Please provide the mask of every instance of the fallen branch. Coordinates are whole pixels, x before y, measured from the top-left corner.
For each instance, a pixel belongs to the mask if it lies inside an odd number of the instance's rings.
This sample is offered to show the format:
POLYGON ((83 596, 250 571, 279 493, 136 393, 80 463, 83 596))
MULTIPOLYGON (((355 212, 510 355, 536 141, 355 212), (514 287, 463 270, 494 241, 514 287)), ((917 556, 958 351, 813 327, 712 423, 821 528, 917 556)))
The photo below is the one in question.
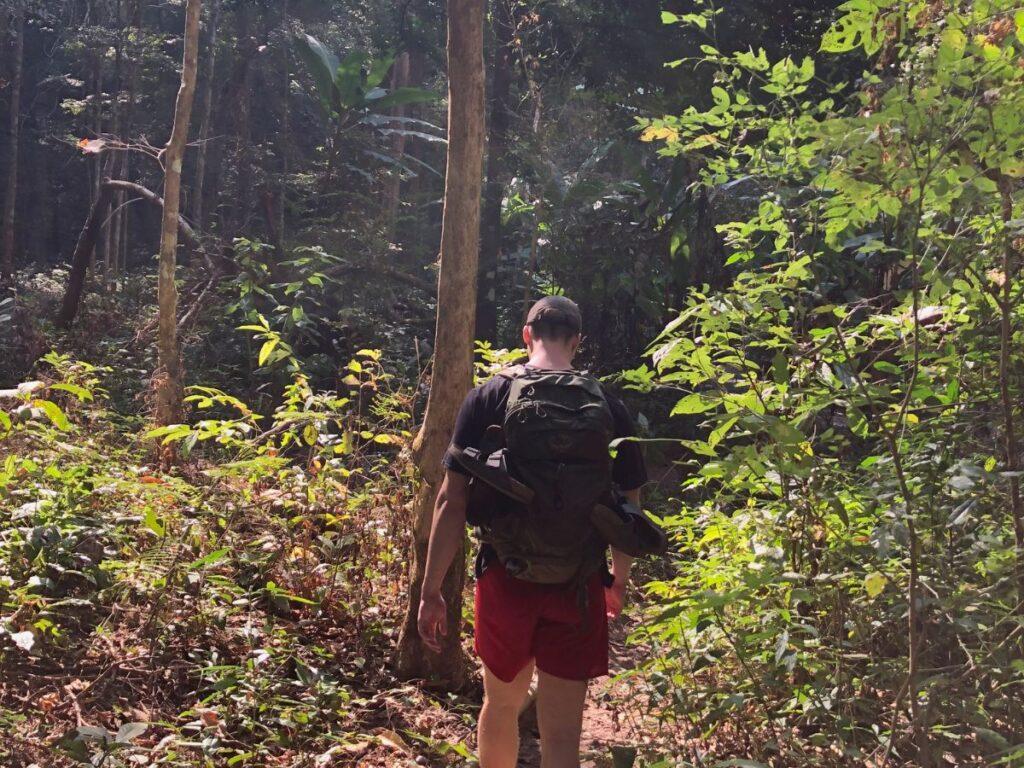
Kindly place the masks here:
MULTIPOLYGON (((163 206, 163 200, 158 194, 139 184, 123 180, 104 179, 103 186, 116 190, 128 191, 136 195, 162 210, 163 206)), ((192 227, 180 214, 178 220, 179 232, 188 247, 204 256, 208 260, 199 237, 192 227)))

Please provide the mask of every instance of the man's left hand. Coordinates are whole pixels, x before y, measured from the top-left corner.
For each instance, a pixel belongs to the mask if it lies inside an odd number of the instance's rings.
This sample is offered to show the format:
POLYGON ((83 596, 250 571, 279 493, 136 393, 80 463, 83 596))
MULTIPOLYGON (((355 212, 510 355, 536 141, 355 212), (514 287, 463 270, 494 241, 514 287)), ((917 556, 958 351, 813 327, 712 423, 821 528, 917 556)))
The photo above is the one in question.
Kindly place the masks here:
POLYGON ((625 601, 626 585, 623 581, 616 580, 611 587, 605 588, 605 592, 606 612, 609 619, 613 619, 617 617, 621 614, 625 601))

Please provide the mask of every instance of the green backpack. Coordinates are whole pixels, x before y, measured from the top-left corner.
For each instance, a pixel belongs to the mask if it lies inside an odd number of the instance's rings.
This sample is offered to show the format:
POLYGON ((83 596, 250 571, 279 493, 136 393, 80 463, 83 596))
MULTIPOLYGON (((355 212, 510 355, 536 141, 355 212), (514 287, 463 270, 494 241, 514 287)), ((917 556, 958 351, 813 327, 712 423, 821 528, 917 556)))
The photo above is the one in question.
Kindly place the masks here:
POLYGON ((491 546, 510 575, 537 583, 584 585, 588 578, 606 566, 605 555, 608 544, 633 557, 665 554, 668 542, 663 530, 641 510, 615 495, 612 480, 612 463, 608 449, 614 433, 614 418, 597 380, 577 372, 540 370, 517 366, 498 373, 512 382, 502 426, 489 428, 480 448, 451 446, 448 453, 470 475, 467 521, 478 528, 482 540, 491 546))
POLYGON ((606 543, 590 521, 596 505, 612 500, 612 463, 608 447, 614 436, 614 419, 597 380, 577 372, 537 370, 518 365, 499 374, 512 380, 502 429, 505 447, 504 459, 509 474, 534 492, 529 502, 503 505, 481 527, 483 541, 489 543, 510 575, 532 582, 556 584, 580 581, 602 568, 606 543))

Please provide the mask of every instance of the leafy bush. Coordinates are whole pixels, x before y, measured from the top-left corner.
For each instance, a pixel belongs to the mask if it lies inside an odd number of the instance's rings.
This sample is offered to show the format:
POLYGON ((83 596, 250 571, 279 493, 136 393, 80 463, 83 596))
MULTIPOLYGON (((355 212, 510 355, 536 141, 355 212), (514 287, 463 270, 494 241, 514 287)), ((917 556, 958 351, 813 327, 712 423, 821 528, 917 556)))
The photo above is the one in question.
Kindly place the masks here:
MULTIPOLYGON (((1019 432, 1022 234, 1020 184, 1024 143, 1020 57, 1024 48, 1024 17, 1009 3, 940 4, 852 0, 822 40, 823 52, 866 56, 872 66, 856 84, 825 88, 812 59, 768 61, 763 51, 724 53, 708 41, 697 63, 716 69, 710 108, 643 122, 643 138, 663 143, 662 154, 697 153, 702 157, 701 183, 715 189, 744 184, 758 194, 747 218, 720 225, 739 275, 724 292, 696 291, 651 349, 653 366, 630 373, 634 386, 671 388, 679 394, 675 412, 703 419, 701 438, 687 442, 695 472, 683 488, 683 511, 668 520, 679 547, 678 574, 648 586, 654 599, 648 623, 636 638, 657 649, 645 672, 661 696, 656 711, 691 737, 716 733, 722 746, 775 765, 859 765, 897 760, 904 764, 1014 764, 1024 756, 1020 602, 1024 594, 1024 510, 1020 501, 1019 432)), ((711 32, 717 11, 666 19, 711 32)))

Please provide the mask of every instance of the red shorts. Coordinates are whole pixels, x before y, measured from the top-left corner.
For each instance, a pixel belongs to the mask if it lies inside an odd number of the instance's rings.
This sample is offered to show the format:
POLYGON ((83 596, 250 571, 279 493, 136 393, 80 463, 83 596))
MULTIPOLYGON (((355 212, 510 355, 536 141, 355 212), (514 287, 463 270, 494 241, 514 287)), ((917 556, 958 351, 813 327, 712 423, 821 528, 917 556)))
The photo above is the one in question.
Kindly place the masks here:
POLYGON ((491 562, 477 582, 475 602, 475 647, 477 654, 492 673, 505 682, 510 682, 531 660, 535 660, 538 669, 553 676, 570 680, 587 680, 608 674, 608 629, 603 582, 597 573, 588 585, 587 622, 583 621, 575 590, 558 585, 537 584, 510 577, 499 562, 491 562))

